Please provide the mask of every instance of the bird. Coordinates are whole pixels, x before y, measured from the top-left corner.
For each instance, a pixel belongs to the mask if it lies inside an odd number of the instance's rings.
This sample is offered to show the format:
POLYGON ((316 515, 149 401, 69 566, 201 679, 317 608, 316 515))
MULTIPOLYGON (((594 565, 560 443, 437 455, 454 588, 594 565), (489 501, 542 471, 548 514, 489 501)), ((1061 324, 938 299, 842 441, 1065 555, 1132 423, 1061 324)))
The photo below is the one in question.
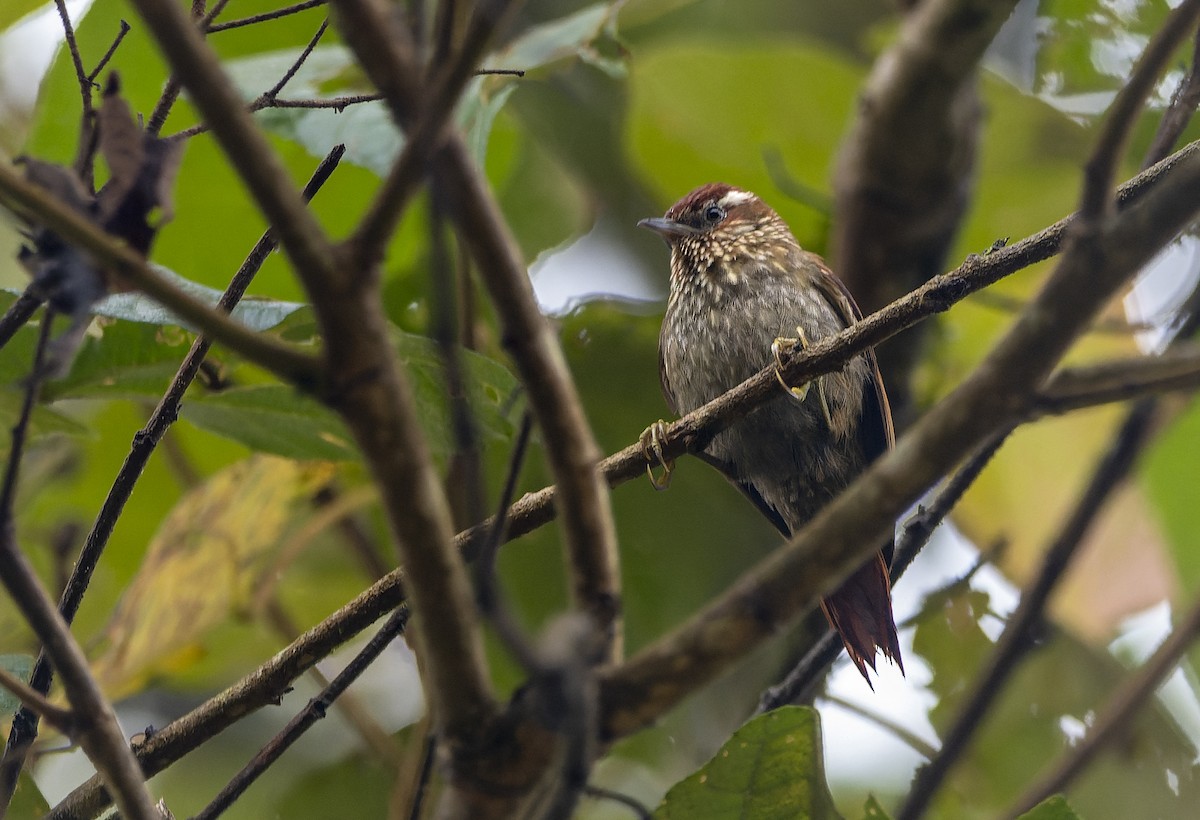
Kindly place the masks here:
MULTIPOLYGON (((874 353, 871 349, 851 359, 840 371, 825 374, 805 386, 788 386, 779 373, 782 352, 837 333, 862 317, 849 292, 819 256, 802 248, 783 219, 756 194, 722 183, 710 183, 694 189, 669 208, 663 217, 642 219, 638 224, 662 236, 670 249, 670 290, 659 338, 659 367, 662 390, 672 411, 683 416, 757 374, 774 357, 777 376, 786 389, 719 433, 696 455, 726 476, 786 538, 797 532, 872 462, 895 443, 890 409, 874 353)), ((891 539, 820 604, 867 684, 879 651, 904 671, 892 608, 888 562, 893 545, 891 539)), ((671 463, 662 458, 662 422, 648 429, 642 443, 670 473, 671 463)))

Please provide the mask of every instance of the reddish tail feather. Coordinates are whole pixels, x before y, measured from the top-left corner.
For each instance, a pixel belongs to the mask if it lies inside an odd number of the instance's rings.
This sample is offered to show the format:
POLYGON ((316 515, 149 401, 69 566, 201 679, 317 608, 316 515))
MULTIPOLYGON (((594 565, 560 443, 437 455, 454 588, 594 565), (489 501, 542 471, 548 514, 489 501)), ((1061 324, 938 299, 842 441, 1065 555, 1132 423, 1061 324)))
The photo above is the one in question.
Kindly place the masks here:
POLYGON ((882 553, 877 553, 875 557, 863 565, 838 589, 822 601, 822 608, 830 624, 839 634, 851 659, 870 686, 867 668, 875 672, 875 654, 880 651, 904 671, 891 604, 889 575, 882 553))

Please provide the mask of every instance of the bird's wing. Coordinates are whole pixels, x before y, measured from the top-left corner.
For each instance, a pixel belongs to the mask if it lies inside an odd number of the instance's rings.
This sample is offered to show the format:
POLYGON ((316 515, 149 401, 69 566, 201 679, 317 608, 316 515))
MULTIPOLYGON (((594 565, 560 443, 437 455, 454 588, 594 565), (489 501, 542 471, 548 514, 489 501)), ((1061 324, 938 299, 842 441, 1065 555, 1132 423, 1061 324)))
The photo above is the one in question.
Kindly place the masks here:
MULTIPOLYGON (((866 392, 861 421, 864 437, 865 453, 869 463, 894 446, 895 436, 890 407, 875 354, 872 348, 863 354, 871 370, 871 382, 866 392)), ((822 275, 816 278, 814 285, 838 314, 844 325, 848 327, 861 319, 862 315, 848 290, 817 255, 809 254, 810 259, 819 269, 822 275)))

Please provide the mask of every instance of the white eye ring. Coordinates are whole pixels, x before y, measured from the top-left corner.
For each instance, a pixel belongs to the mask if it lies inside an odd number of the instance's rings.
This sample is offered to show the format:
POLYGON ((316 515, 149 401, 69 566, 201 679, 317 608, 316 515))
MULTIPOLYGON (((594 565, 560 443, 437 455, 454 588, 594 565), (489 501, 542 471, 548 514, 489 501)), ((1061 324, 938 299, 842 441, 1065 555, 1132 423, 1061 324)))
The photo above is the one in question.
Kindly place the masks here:
POLYGON ((704 212, 705 220, 711 223, 716 223, 722 220, 726 216, 725 211, 716 205, 710 205, 704 212))

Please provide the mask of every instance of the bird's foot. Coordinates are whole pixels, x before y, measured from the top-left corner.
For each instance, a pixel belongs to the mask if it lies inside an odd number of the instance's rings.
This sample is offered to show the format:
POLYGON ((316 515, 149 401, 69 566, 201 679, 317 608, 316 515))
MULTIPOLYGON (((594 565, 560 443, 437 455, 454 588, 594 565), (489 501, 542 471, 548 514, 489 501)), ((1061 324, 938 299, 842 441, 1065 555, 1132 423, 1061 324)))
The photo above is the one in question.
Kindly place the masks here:
POLYGON ((647 462, 646 470, 652 486, 659 491, 665 490, 669 487, 675 463, 674 459, 667 458, 663 451, 667 436, 664 421, 660 418, 640 435, 640 443, 643 455, 647 462), (663 468, 662 476, 656 476, 654 471, 656 464, 663 468))
POLYGON ((771 348, 775 363, 774 373, 781 386, 794 398, 803 403, 807 397, 810 388, 815 384, 817 391, 817 395, 822 413, 827 425, 832 426, 831 416, 821 378, 796 386, 789 385, 782 376, 783 364, 782 357, 785 351, 790 351, 798 347, 803 350, 810 344, 802 327, 796 326, 797 337, 793 338, 785 337, 778 337, 772 341, 771 348))

